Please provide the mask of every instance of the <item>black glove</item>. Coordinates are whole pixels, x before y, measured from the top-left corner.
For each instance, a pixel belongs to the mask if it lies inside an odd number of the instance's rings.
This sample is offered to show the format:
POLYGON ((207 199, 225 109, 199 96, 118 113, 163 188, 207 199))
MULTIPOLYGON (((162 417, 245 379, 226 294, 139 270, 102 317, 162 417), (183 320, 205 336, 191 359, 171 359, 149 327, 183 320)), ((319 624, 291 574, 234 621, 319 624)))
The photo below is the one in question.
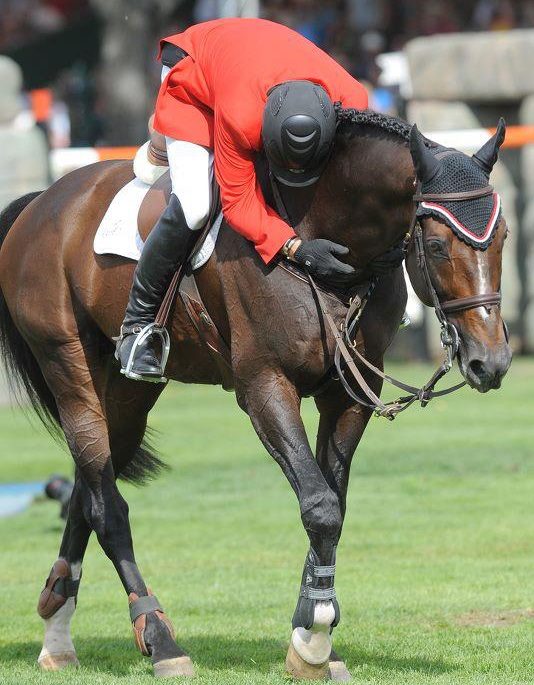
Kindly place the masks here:
POLYGON ((346 287, 354 282, 357 272, 353 267, 339 260, 336 256, 343 256, 349 253, 348 248, 325 239, 315 239, 302 242, 295 252, 294 258, 297 263, 306 267, 310 274, 339 288, 346 287))
POLYGON ((404 244, 402 243, 391 248, 386 252, 369 262, 366 269, 371 275, 384 275, 399 267, 402 263, 405 257, 405 253, 404 244))

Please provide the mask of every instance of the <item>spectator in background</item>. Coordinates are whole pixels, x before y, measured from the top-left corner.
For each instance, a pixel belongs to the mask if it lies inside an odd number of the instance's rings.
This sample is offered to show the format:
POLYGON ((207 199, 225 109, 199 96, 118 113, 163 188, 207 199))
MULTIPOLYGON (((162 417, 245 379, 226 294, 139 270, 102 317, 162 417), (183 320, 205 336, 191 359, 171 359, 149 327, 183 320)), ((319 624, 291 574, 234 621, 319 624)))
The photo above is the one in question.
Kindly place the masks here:
POLYGON ((430 35, 454 32, 461 30, 461 25, 455 5, 449 0, 432 0, 423 5, 421 12, 421 16, 419 33, 423 35, 430 35))
POLYGON ((0 52, 26 43, 41 35, 61 30, 69 21, 88 8, 89 0, 0 0, 0 52))
MULTIPOLYGON (((473 13, 472 23, 477 28, 481 30, 508 30, 514 28, 518 25, 516 12, 512 3, 508 0, 479 0, 473 13)), ((526 5, 531 3, 521 3, 526 5)))
POLYGON ((520 6, 520 14, 521 18, 520 25, 523 27, 534 27, 534 0, 524 0, 520 6))
POLYGON ((305 37, 323 49, 328 50, 332 43, 332 38, 339 16, 338 3, 333 0, 328 0, 321 2, 314 0, 295 0, 293 4, 294 17, 293 28, 305 37))
POLYGON ((347 19, 351 29, 360 33, 365 33, 372 30, 376 31, 384 28, 387 23, 387 16, 389 12, 389 3, 384 0, 347 0, 346 4, 347 10, 347 19))
POLYGON ((215 19, 227 17, 259 17, 259 0, 197 0, 193 12, 194 23, 198 23, 215 19))

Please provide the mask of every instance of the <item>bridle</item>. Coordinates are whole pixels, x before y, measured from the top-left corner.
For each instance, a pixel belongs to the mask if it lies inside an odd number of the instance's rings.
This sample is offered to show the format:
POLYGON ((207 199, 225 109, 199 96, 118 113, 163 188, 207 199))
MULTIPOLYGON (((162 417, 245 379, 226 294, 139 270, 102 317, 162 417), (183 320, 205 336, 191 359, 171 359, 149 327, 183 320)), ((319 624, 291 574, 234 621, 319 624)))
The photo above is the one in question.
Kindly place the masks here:
POLYGON ((436 385, 451 369, 459 349, 459 336, 456 328, 446 316, 484 306, 488 311, 501 304, 501 294, 497 292, 483 294, 441 302, 430 275, 425 251, 422 227, 419 222, 418 209, 420 202, 461 202, 480 198, 494 193, 491 184, 477 190, 454 193, 424 194, 421 190, 421 183, 418 183, 413 199, 414 209, 409 231, 403 241, 406 252, 413 243, 418 266, 422 274, 441 328, 441 343, 445 351, 445 359, 426 384, 419 388, 404 383, 385 373, 370 362, 358 351, 355 338, 360 318, 372 292, 377 284, 373 281, 364 297, 355 296, 351 301, 344 321, 340 329, 335 323, 326 306, 325 301, 310 274, 307 276, 320 309, 330 328, 336 343, 334 359, 338 377, 349 396, 359 403, 373 410, 375 414, 391 420, 418 400, 424 408, 432 399, 453 393, 465 385, 465 381, 443 390, 434 390, 436 385), (377 376, 408 393, 394 401, 386 403, 372 390, 355 363, 354 357, 377 376), (345 375, 341 362, 344 363, 365 396, 365 399, 355 393, 345 375))

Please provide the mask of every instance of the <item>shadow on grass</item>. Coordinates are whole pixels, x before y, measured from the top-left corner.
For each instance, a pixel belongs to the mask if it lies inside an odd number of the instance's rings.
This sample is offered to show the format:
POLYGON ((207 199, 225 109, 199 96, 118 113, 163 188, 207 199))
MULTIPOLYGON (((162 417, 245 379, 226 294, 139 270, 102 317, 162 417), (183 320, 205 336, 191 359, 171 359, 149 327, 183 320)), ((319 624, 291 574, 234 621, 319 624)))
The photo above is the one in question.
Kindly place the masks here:
MULTIPOLYGON (((287 646, 275 639, 249 639, 238 637, 216 635, 208 636, 204 634, 190 637, 180 644, 191 656, 197 666, 216 671, 223 671, 267 673, 283 665, 287 646)), ((131 640, 124 638, 77 638, 75 642, 80 663, 87 669, 119 676, 130 675, 133 669, 137 671, 143 658, 135 649, 131 640)), ((430 674, 442 674, 454 671, 458 667, 438 659, 429 659, 421 657, 398 657, 385 653, 367 651, 353 645, 341 644, 338 654, 345 660, 349 669, 364 666, 370 666, 390 672, 403 672, 412 671, 430 674)), ((40 643, 34 641, 0 645, 0 662, 4 664, 34 665, 41 647, 40 643)), ((145 660, 146 667, 150 668, 149 661, 145 660)))
POLYGON ((433 675, 436 675, 453 672, 458 668, 455 664, 449 663, 440 659, 433 659, 419 656, 407 657, 393 656, 385 651, 369 651, 361 648, 353 644, 342 644, 335 644, 339 657, 345 661, 349 670, 358 666, 372 666, 388 672, 404 672, 411 671, 433 675))

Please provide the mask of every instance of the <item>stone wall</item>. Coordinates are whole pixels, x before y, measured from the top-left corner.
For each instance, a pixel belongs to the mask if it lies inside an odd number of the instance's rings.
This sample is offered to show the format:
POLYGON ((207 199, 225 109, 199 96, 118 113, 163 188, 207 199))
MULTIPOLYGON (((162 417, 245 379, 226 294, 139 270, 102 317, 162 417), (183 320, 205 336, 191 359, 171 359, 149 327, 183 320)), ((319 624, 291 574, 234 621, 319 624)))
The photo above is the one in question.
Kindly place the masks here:
POLYGON ((534 92, 534 30, 516 30, 504 32, 448 34, 414 39, 405 47, 409 64, 414 98, 424 100, 460 101, 474 103, 509 101, 517 102, 534 92))

